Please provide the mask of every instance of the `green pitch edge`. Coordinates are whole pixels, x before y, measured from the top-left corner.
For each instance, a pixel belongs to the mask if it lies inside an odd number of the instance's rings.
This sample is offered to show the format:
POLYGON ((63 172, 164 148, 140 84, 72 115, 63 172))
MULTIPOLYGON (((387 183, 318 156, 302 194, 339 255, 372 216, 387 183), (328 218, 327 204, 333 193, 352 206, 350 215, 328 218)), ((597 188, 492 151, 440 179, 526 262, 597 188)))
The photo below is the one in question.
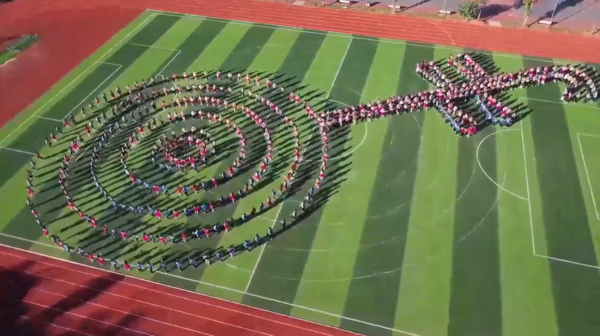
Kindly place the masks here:
MULTIPOLYGON (((420 128, 416 125, 422 125, 424 113, 390 118, 380 155, 375 182, 364 221, 360 243, 361 247, 358 251, 353 274, 354 279, 350 282, 349 293, 344 309, 344 316, 386 327, 392 327, 394 323, 405 243, 414 185, 421 135, 420 128)), ((415 64, 425 59, 432 59, 433 49, 407 45, 401 65, 401 71, 396 77, 397 93, 402 94, 426 89, 429 85, 417 76, 414 70, 415 64)), ((365 334, 376 334, 380 335, 391 334, 389 330, 385 331, 349 320, 344 320, 341 327, 365 334)))
MULTIPOLYGON (((541 203, 548 256, 594 266, 598 266, 583 196, 571 138, 564 108, 560 105, 531 100, 527 104, 534 111, 530 117, 531 128, 530 132, 534 142, 537 173, 540 191, 540 199, 531 201, 541 203)), ((600 276, 597 269, 558 261, 549 261, 551 274, 558 332, 565 335, 595 335, 600 333, 600 326, 597 322, 597 312, 600 308, 600 276)), ((549 97, 559 97, 561 92, 558 86, 550 84, 543 87, 527 89, 528 98, 545 99, 549 97)), ((537 66, 533 61, 523 60, 526 67, 537 66)))
MULTIPOLYGON (((321 216, 324 199, 316 200, 314 211, 298 225, 293 227, 268 245, 264 252, 255 272, 255 280, 251 284, 249 290, 252 294, 272 297, 283 302, 293 302, 297 292, 307 260, 309 252, 317 230, 317 224, 321 216)), ((377 43, 353 40, 350 44, 346 44, 347 54, 342 56, 343 64, 337 64, 338 73, 333 76, 328 84, 333 86, 330 93, 330 97, 348 104, 355 104, 359 102, 359 94, 362 90, 376 47, 377 43)), ((305 155, 307 159, 300 168, 301 174, 306 174, 307 178, 299 191, 283 204, 282 213, 288 214, 298 207, 299 202, 313 183, 318 171, 319 145, 318 134, 314 134, 305 155)), ((330 162, 329 173, 329 183, 324 184, 319 193, 320 197, 330 197, 338 187, 340 180, 347 171, 347 158, 330 162)), ((343 129, 338 132, 332 132, 330 157, 335 157, 344 154, 349 129, 343 129)), ((269 303, 269 307, 274 310, 285 313, 290 313, 291 306, 283 304, 269 303)), ((249 295, 245 301, 249 303, 258 302, 258 298, 249 295)))
MULTIPOLYGON (((353 126, 347 146, 348 150, 353 151, 349 155, 349 172, 343 176, 344 179, 336 193, 328 202, 324 209, 316 235, 302 276, 302 280, 294 302, 297 306, 313 307, 334 315, 326 315, 294 307, 293 315, 335 325, 340 325, 349 289, 350 282, 354 273, 355 258, 360 248, 360 240, 368 203, 359 201, 368 198, 371 193, 376 172, 371 163, 379 161, 380 153, 377 149, 382 147, 389 120, 381 120, 376 122, 353 126)), ((396 44, 378 43, 360 100, 364 101, 394 95, 404 52, 404 44, 396 44), (389 60, 396 60, 391 67, 389 60)))
MULTIPOLYGON (((498 210, 500 223, 499 230, 500 274, 502 289, 502 327, 504 335, 522 335, 551 336, 557 334, 549 267, 547 260, 533 256, 528 197, 535 200, 534 190, 538 189, 534 175, 536 162, 529 159, 534 150, 527 145, 532 143, 524 137, 523 127, 527 128, 530 119, 527 118, 509 129, 499 129, 503 132, 496 134, 497 162, 497 176, 501 179, 495 181, 507 191, 499 191, 498 210), (529 168, 526 175, 525 167, 529 168), (524 156, 528 157, 527 163, 524 156)), ((493 59, 495 65, 502 71, 519 71, 523 66, 522 59, 494 54, 493 59)), ((525 100, 514 101, 517 97, 526 95, 526 90, 516 90, 504 102, 522 104, 525 100)), ((532 218, 537 218, 539 211, 532 206, 532 218)), ((543 239, 535 241, 539 248, 543 239)))
MULTIPOLYGON (((69 102, 58 102, 47 112, 46 116, 62 118, 87 95, 100 83, 106 78, 107 74, 99 71, 103 69, 99 67, 87 76, 89 77, 85 80, 95 84, 85 83, 81 85, 84 89, 76 88, 62 100, 69 102)), ((53 222, 57 217, 64 204, 63 200, 56 196, 55 180, 45 176, 38 182, 38 190, 46 190, 38 193, 34 199, 34 203, 42 205, 38 209, 40 213, 44 214, 44 221, 48 223, 53 222)), ((19 236, 34 241, 40 237, 41 233, 34 223, 28 209, 24 205, 18 206, 22 210, 14 215, 3 230, 4 233, 19 236), (31 223, 24 229, 24 223, 31 223)), ((124 71, 146 52, 146 48, 130 45, 124 45, 108 58, 106 62, 121 64, 124 71)), ((147 38, 149 30, 159 29, 164 32, 174 25, 177 20, 173 18, 162 18, 156 17, 129 40, 138 43, 154 43, 147 38)), ((36 120, 31 129, 45 136, 54 130, 54 125, 42 120, 36 120), (45 127, 50 129, 40 130, 45 127)), ((14 142, 27 141, 35 136, 28 130, 14 142)), ((108 88, 110 83, 106 83, 104 87, 99 88, 99 92, 103 89, 108 88)), ((76 189, 71 192, 76 195, 82 189, 76 189)), ((40 138, 38 142, 40 147, 45 142, 40 138)), ((52 167, 47 170, 55 169, 52 167)), ((159 34, 156 39, 160 38, 159 34)))
MULTIPOLYGON (((450 296, 450 284, 453 248, 454 206, 456 199, 456 190, 458 147, 459 138, 454 134, 435 109, 425 112, 422 128, 422 136, 412 202, 410 206, 410 218, 408 226, 401 278, 398 294, 394 329, 413 332, 420 335, 446 335, 449 320, 448 311, 450 296)), ((444 48, 435 48, 432 60, 444 60, 453 52, 444 48)), ((402 150, 402 144, 398 142, 399 150, 402 150)))
MULTIPOLYGON (((502 312, 500 274, 498 232, 499 223, 498 214, 498 188, 492 181, 504 182, 506 175, 500 176, 497 169, 496 133, 498 129, 494 127, 487 127, 474 138, 462 138, 459 142, 456 191, 456 198, 461 200, 455 204, 454 245, 452 264, 448 335, 502 335, 502 312), (480 142, 485 137, 485 142, 480 142)), ((483 63, 491 60, 488 55, 483 63)))

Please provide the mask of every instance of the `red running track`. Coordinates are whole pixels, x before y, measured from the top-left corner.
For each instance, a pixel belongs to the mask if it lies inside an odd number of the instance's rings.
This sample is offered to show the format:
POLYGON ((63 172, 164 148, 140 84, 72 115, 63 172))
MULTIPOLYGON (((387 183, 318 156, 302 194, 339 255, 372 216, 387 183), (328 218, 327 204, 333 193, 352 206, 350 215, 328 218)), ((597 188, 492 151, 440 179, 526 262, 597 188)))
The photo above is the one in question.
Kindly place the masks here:
POLYGON ((185 291, 108 271, 49 258, 0 245, 0 322, 3 327, 9 326, 25 335, 82 335, 87 336, 114 335, 191 336, 195 335, 218 336, 348 336, 356 334, 338 329, 195 293, 185 291))

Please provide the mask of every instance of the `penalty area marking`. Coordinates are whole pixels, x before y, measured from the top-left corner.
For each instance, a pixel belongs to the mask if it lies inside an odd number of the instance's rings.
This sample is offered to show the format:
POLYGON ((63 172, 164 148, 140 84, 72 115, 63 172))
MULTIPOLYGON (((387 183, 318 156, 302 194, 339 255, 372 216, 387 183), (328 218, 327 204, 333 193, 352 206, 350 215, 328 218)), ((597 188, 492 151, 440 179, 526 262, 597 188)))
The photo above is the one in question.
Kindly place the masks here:
MULTIPOLYGON (((66 90, 71 86, 80 78, 85 74, 93 67, 98 64, 103 63, 101 60, 119 45, 121 44, 135 32, 141 28, 144 24, 157 15, 156 13, 150 15, 141 22, 128 33, 120 40, 111 47, 94 62, 90 66, 85 69, 70 82, 63 87, 58 93, 49 99, 39 108, 33 113, 10 133, 0 141, 0 145, 10 138, 10 137, 27 123, 34 118, 47 106, 58 97, 66 90)), ((112 65, 119 66, 114 64, 112 65)))
POLYGON ((30 152, 16 149, 7 147, 0 147, 0 150, 4 150, 18 153, 22 154, 31 155, 37 155, 34 153, 30 152))
MULTIPOLYGON (((313 308, 279 300, 247 292, 224 286, 163 272, 159 271, 155 272, 165 276, 183 280, 230 292, 246 295, 260 299, 311 312, 357 323, 410 336, 424 336, 421 335, 368 322, 336 314, 313 308)), ((46 255, 39 252, 31 251, 0 243, 0 246, 19 251, 75 265, 74 269, 68 268, 69 271, 90 275, 94 275, 79 270, 82 266, 86 268, 103 271, 155 285, 157 284, 174 289, 214 299, 225 302, 241 305, 241 303, 177 287, 159 282, 152 281, 139 277, 103 268, 96 267, 86 264, 50 255, 46 255)), ((61 250, 58 246, 43 243, 36 241, 1 233, 0 236, 3 236, 57 249, 61 250)), ((256 307, 252 308, 286 317, 300 320, 317 325, 331 327, 323 324, 292 316, 270 311, 256 307)), ((23 257, 4 252, 0 253, 23 259, 23 257)), ((179 297, 188 300, 193 300, 185 297, 179 297)))
POLYGON ((592 185, 590 175, 588 170, 585 156, 583 148, 581 141, 581 136, 585 136, 595 138, 600 138, 600 136, 592 135, 581 133, 577 133, 577 138, 579 147, 581 154, 583 165, 587 180, 590 191, 591 197, 595 212, 596 216, 596 219, 600 220, 600 214, 599 214, 592 185))
MULTIPOLYGON (((582 263, 576 262, 571 260, 558 258, 536 253, 535 240, 535 236, 533 222, 533 215, 531 203, 531 196, 529 182, 526 149, 524 131, 524 129, 521 125, 521 131, 522 145, 524 160, 525 176, 527 189, 527 193, 529 216, 529 221, 533 255, 536 257, 544 258, 548 260, 562 262, 589 268, 592 268, 600 270, 600 266, 582 263)), ((594 137, 600 137, 595 135, 585 134, 581 133, 582 135, 594 137)))
POLYGON ((61 120, 54 118, 47 117, 41 116, 34 116, 39 119, 51 121, 55 122, 62 123, 62 120, 61 120))
POLYGON ((98 90, 112 77, 124 66, 111 63, 105 63, 107 64, 115 66, 117 68, 109 75, 95 88, 80 102, 63 118, 66 118, 73 114, 77 108, 78 108, 83 104, 98 90))

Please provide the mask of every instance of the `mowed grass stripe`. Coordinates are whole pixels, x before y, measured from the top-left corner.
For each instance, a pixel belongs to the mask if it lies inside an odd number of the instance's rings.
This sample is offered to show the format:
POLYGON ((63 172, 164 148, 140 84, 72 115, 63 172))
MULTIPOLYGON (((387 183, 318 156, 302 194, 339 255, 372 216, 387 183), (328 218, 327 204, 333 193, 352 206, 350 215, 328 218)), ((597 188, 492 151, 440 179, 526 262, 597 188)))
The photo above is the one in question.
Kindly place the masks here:
MULTIPOLYGON (((263 47, 270 39, 274 31, 269 28, 251 27, 238 42, 233 50, 217 69, 206 69, 214 71, 219 70, 223 71, 224 81, 229 70, 234 73, 240 72, 244 73, 251 65, 259 55, 263 47)), ((231 191, 235 194, 240 187, 238 179, 242 177, 240 177, 222 184, 215 188, 211 189, 211 193, 206 193, 202 196, 206 200, 216 200, 220 194, 226 199, 231 191)), ((231 216, 237 204, 234 203, 218 209, 214 212, 204 215, 202 221, 203 224, 212 225, 223 222, 231 216)), ((208 178, 217 177, 231 165, 239 153, 234 150, 231 154, 223 158, 221 162, 215 163, 210 171, 204 172, 208 178)), ((252 137, 248 136, 255 127, 252 123, 241 123, 241 129, 248 138, 247 154, 249 158, 258 155, 257 150, 256 140, 252 141, 252 137)), ((195 242, 199 249, 205 251, 213 251, 224 247, 219 244, 221 236, 214 236, 209 239, 203 239, 199 242, 195 242)), ((189 270, 195 279, 200 279, 206 269, 207 265, 203 265, 195 270, 189 270)), ((172 278, 164 278, 166 277, 158 272, 154 277, 162 280, 161 281, 170 283, 176 281, 172 278)), ((180 279, 176 282, 186 282, 180 279)), ((213 136, 219 137, 218 133, 213 136)), ((192 286, 192 284, 187 284, 187 286, 192 286)), ((216 266, 215 264, 208 267, 216 266)))
MULTIPOLYGON (((354 266, 353 279, 350 284, 349 293, 344 309, 344 316, 372 323, 389 328, 393 326, 394 322, 406 235, 410 213, 410 203, 413 197, 413 190, 420 144, 421 132, 418 125, 422 124, 423 113, 401 115, 389 119, 382 147, 379 151, 379 158, 376 168, 376 176, 368 203, 368 207, 359 244, 364 247, 358 250, 354 266)), ((401 63, 401 71, 395 83, 398 95, 426 89, 429 85, 415 74, 415 64, 425 59, 431 59, 434 49, 406 45, 403 59, 392 60, 401 63)), ((391 334, 389 330, 383 330, 366 325, 344 320, 341 327, 370 335, 376 334, 380 335, 391 334)))
MULTIPOLYGON (((38 179, 37 193, 33 200, 34 204, 41 204, 37 208, 40 213, 43 214, 42 220, 47 224, 53 223, 65 205, 61 195, 58 195, 57 188, 54 176, 57 168, 54 165, 44 170, 51 174, 38 179)), ((32 240, 36 240, 42 236, 41 232, 33 222, 29 209, 23 204, 20 212, 13 217, 6 227, 2 230, 4 233, 18 236, 32 240), (33 224, 27 227, 32 229, 23 230, 24 223, 29 223, 33 224)), ((144 54, 145 48, 128 45, 124 45, 115 52, 107 61, 113 63, 123 64, 125 68, 134 63, 138 58, 144 54)), ((161 28, 165 32, 174 25, 176 21, 174 18, 168 21, 158 20, 160 21, 151 20, 153 21, 140 30, 138 34, 146 34, 148 30, 153 30, 161 28)), ((76 105, 83 98, 80 96, 70 95, 64 98, 71 100, 71 105, 76 105)), ((73 195, 78 193, 87 187, 75 188, 72 185, 70 191, 73 195)), ((98 90, 107 89, 112 84, 107 82, 105 86, 98 90)), ((86 93, 77 91, 85 97, 89 92, 86 93)), ((96 75, 105 77, 105 75, 98 74, 96 75)), ((47 122, 43 120, 35 122, 47 122)), ((50 230, 54 230, 50 224, 50 230)), ((131 39, 135 39, 136 35, 131 39)), ((15 203, 15 207, 19 206, 15 203)), ((53 225, 56 227, 61 225, 53 225)), ((160 35, 155 38, 160 38, 160 35)))
MULTIPOLYGON (((290 90, 297 91, 302 81, 321 45, 326 36, 299 32, 277 33, 277 38, 270 41, 265 49, 260 62, 255 62, 251 67, 275 73, 270 78, 290 90), (273 53, 286 57, 282 59, 273 59, 273 53)), ((277 190, 278 186, 282 181, 282 175, 286 173, 291 163, 293 154, 291 149, 293 145, 290 128, 273 115, 267 120, 277 149, 275 160, 270 164, 268 180, 268 184, 255 191, 240 201, 233 217, 239 217, 244 213, 249 213, 253 207, 257 208, 260 202, 265 202, 272 190, 277 190)), ((201 280, 208 282, 217 282, 240 290, 245 291, 253 277, 252 273, 260 255, 260 248, 250 253, 242 253, 230 262, 235 268, 226 266, 208 269, 201 280)), ((264 217, 255 219, 251 222, 236 229, 235 234, 222 236, 221 242, 225 247, 234 244, 239 245, 244 239, 251 240, 257 233, 262 235, 273 225, 280 207, 274 207, 267 212, 264 217)), ((300 106, 288 104, 287 94, 282 94, 278 92, 264 95, 283 109, 288 116, 294 120, 305 117, 295 112, 301 110, 300 106)), ((250 106, 256 106, 255 102, 250 106)))
MULTIPOLYGON (((336 192, 344 173, 347 173, 348 158, 343 154, 350 149, 347 146, 349 128, 334 130, 330 138, 330 158, 341 157, 330 161, 327 171, 329 177, 318 192, 314 201, 299 225, 295 225, 284 232, 273 241, 265 251, 256 269, 255 277, 263 278, 251 284, 249 291, 264 296, 269 296, 278 300, 291 303, 295 300, 309 254, 317 229, 317 225, 320 221, 325 202, 336 192)), ((377 46, 377 42, 353 40, 342 53, 343 63, 338 64, 339 73, 331 79, 333 86, 329 97, 347 104, 357 104, 360 99, 360 93, 364 86, 377 46)), ((284 204, 283 213, 288 214, 299 207, 298 202, 307 194, 307 190, 313 185, 318 172, 320 149, 320 139, 316 129, 305 153, 306 161, 301 164, 299 173, 302 185, 298 191, 284 204)), ((269 303, 268 308, 287 314, 291 312, 292 306, 269 303)), ((244 302, 255 303, 258 299, 249 297, 244 302)))
POLYGON ((497 188, 486 176, 481 169, 485 170, 489 178, 502 184, 506 176, 498 176, 497 171, 496 143, 495 128, 487 127, 474 138, 461 138, 459 142, 456 194, 463 196, 455 206, 455 218, 453 239, 455 247, 452 260, 451 293, 449 312, 450 318, 448 328, 448 335, 455 336, 483 335, 502 336, 502 314, 498 235, 498 212, 497 208, 498 194, 497 188))
MULTIPOLYGON (((514 196, 510 192, 522 197, 535 197, 528 194, 528 190, 534 187, 526 185, 532 180, 532 162, 524 162, 522 128, 530 122, 528 117, 509 129, 498 129, 503 132, 496 135, 498 176, 506 177, 501 181, 497 181, 509 192, 499 191, 498 210, 500 223, 499 230, 500 272, 502 288, 502 326, 504 335, 556 336, 557 332, 549 266, 546 260, 534 256, 532 252, 532 240, 530 227, 529 202, 514 196), (530 170, 526 173, 525 169, 526 165, 530 170)), ((494 65, 502 72, 518 71, 523 67, 522 59, 493 54, 494 65)), ((514 101, 515 93, 523 95, 525 90, 519 90, 510 94, 503 102, 509 103, 514 101)), ((527 154, 534 153, 526 149, 527 154)), ((522 103, 517 100, 514 104, 522 103)))
MULTIPOLYGON (((344 308, 353 271, 356 254, 361 247, 360 240, 362 230, 367 211, 368 202, 363 202, 371 192, 376 173, 371 164, 380 159, 380 152, 374 149, 382 148, 389 118, 353 126, 350 140, 347 147, 353 151, 350 157, 350 172, 344 176, 337 194, 330 199, 323 212, 294 303, 301 306, 314 307, 341 316, 344 308)), ((404 54, 404 44, 379 43, 362 95, 361 102, 394 95, 404 54), (388 60, 398 60, 393 63, 388 60)), ((333 325, 339 325, 341 321, 339 317, 326 316, 312 312, 294 308, 292 315, 333 325)))
MULTIPOLYGON (((418 158, 413 201, 410 205, 410 216, 403 262, 403 267, 396 310, 395 329, 406 330, 422 335, 436 335, 441 336, 447 334, 448 316, 448 307, 450 299, 450 283, 453 248, 454 205, 456 201, 456 188, 458 149, 458 142, 460 138, 455 135, 437 110, 432 109, 425 112, 423 123, 415 126, 423 128, 420 152, 418 158)), ((435 47, 432 60, 437 61, 448 58, 453 51, 435 47)), ((403 150, 403 145, 398 142, 399 150, 403 150)))
MULTIPOLYGON (((531 132, 534 142, 537 167, 537 177, 540 187, 540 198, 546 237, 547 253, 551 257, 592 265, 597 265, 596 257, 583 197, 568 126, 564 110, 561 105, 544 103, 530 99, 528 105, 533 111, 530 116, 531 132)), ((597 269, 550 260, 550 267, 559 335, 600 335, 600 326, 596 312, 600 310, 600 276, 597 269)), ((543 99, 550 97, 559 97, 561 92, 558 86, 553 84, 547 84, 543 87, 534 87, 527 89, 528 98, 543 99)), ((524 67, 537 66, 532 61, 523 60, 524 67)))

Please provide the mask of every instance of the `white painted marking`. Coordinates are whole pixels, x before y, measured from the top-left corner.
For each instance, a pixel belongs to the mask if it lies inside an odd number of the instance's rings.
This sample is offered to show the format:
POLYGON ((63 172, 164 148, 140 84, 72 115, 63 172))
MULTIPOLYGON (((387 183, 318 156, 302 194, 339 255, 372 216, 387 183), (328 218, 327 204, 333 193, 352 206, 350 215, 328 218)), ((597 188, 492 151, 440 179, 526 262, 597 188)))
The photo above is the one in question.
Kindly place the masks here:
POLYGON ((349 49, 352 42, 354 38, 355 37, 351 36, 342 59, 339 65, 333 80, 329 89, 326 96, 330 98, 331 92, 336 82, 339 75, 344 62, 348 54, 349 49))
MULTIPOLYGON (((529 215, 531 235, 532 244, 533 252, 534 256, 544 258, 550 260, 568 263, 589 268, 600 269, 600 266, 581 263, 575 261, 553 257, 545 255, 539 254, 536 252, 535 245, 533 222, 531 204, 531 199, 529 189, 528 171, 527 166, 525 146, 525 141, 524 137, 523 128, 521 128, 522 132, 522 141, 524 157, 525 167, 525 173, 527 188, 528 197, 529 201, 529 215)), ((600 136, 581 133, 577 133, 585 136, 598 137, 600 138, 600 136)))
POLYGON ((55 122, 62 123, 62 120, 57 119, 53 118, 46 117, 42 116, 35 116, 36 118, 46 120, 55 122))
POLYGON ((256 218, 265 220, 271 222, 275 221, 276 220, 278 219, 274 219, 262 216, 257 216, 256 218))
MULTIPOLYGON (((364 134, 362 139, 360 143, 350 151, 340 155, 331 157, 328 160, 330 161, 344 158, 350 155, 360 148, 363 145, 367 138, 368 132, 368 125, 367 127, 368 122, 364 122, 360 123, 363 124, 365 128, 364 134)), ((313 161, 320 161, 320 159, 306 159, 304 160, 309 162, 313 161)))
POLYGON ((130 45, 142 47, 153 49, 167 50, 172 51, 180 51, 179 49, 169 48, 157 46, 152 45, 148 45, 136 43, 129 42, 124 44, 129 45, 130 45))
POLYGON ((425 19, 426 21, 435 26, 447 35, 450 41, 451 46, 452 45, 456 45, 456 44, 453 38, 449 32, 444 28, 440 25, 434 21, 427 19, 425 19))
POLYGON ((529 202, 528 198, 521 196, 505 188, 501 185, 497 183, 494 179, 492 179, 483 167, 479 157, 480 148, 484 141, 490 137, 503 132, 514 131, 519 131, 519 129, 506 129, 502 130, 499 130, 492 133, 483 138, 479 143, 476 150, 476 160, 478 164, 480 169, 489 180, 500 189, 513 196, 519 199, 529 202))
POLYGON ((544 255, 537 254, 534 256, 556 261, 563 262, 580 266, 590 268, 599 269, 600 271, 600 266, 593 265, 576 262, 569 260, 552 257, 544 255))
POLYGON ((81 77, 85 74, 93 67, 97 64, 102 63, 101 59, 102 59, 107 55, 115 48, 122 43, 131 35, 136 31, 150 19, 156 16, 158 14, 152 14, 145 19, 137 26, 103 54, 99 58, 99 60, 95 62, 83 71, 70 82, 61 89, 56 95, 49 99, 39 108, 31 115, 4 138, 0 141, 0 145, 3 143, 22 127, 32 119, 38 115, 45 107, 53 101, 60 95, 68 88, 72 85, 81 77))
POLYGON ((179 55, 181 51, 179 50, 177 50, 177 53, 172 57, 170 61, 166 63, 166 64, 159 72, 159 74, 162 74, 164 76, 163 72, 175 59, 179 55))
POLYGON ((37 155, 34 153, 30 152, 16 149, 7 147, 0 147, 1 150, 3 150, 15 152, 23 154, 32 155, 37 155))
POLYGON ((540 102, 556 104, 561 105, 565 105, 567 106, 572 105, 583 108, 596 110, 600 110, 600 107, 590 105, 582 103, 574 102, 566 102, 549 100, 525 97, 519 97, 516 99, 525 100, 538 101, 540 102))
MULTIPOLYGON (((268 243, 268 241, 265 241, 263 245, 262 243, 261 249, 262 248, 254 266, 254 267, 248 280, 248 282, 245 288, 245 292, 248 292, 249 289, 256 271, 260 261, 268 243)), ((284 204, 285 200, 280 203, 279 209, 275 216, 275 218, 272 222, 271 228, 273 228, 276 224, 284 204)))
POLYGON ((530 230, 532 246, 532 251, 534 255, 536 255, 534 231, 533 222, 531 203, 531 198, 529 182, 527 161, 525 141, 524 135, 523 126, 521 126, 521 131, 522 145, 524 164, 525 174, 525 178, 527 194, 528 206, 530 230))
POLYGON ((593 189, 589 172, 587 167, 586 160, 582 144, 580 138, 582 134, 578 133, 577 136, 578 143, 582 158, 582 160, 587 179, 588 184, 596 216, 596 219, 600 220, 600 215, 598 211, 597 205, 593 189))
POLYGON ((63 118, 66 118, 73 114, 76 110, 78 108, 83 104, 99 89, 113 76, 122 68, 122 65, 118 65, 114 71, 108 76, 95 88, 80 102, 63 118))

